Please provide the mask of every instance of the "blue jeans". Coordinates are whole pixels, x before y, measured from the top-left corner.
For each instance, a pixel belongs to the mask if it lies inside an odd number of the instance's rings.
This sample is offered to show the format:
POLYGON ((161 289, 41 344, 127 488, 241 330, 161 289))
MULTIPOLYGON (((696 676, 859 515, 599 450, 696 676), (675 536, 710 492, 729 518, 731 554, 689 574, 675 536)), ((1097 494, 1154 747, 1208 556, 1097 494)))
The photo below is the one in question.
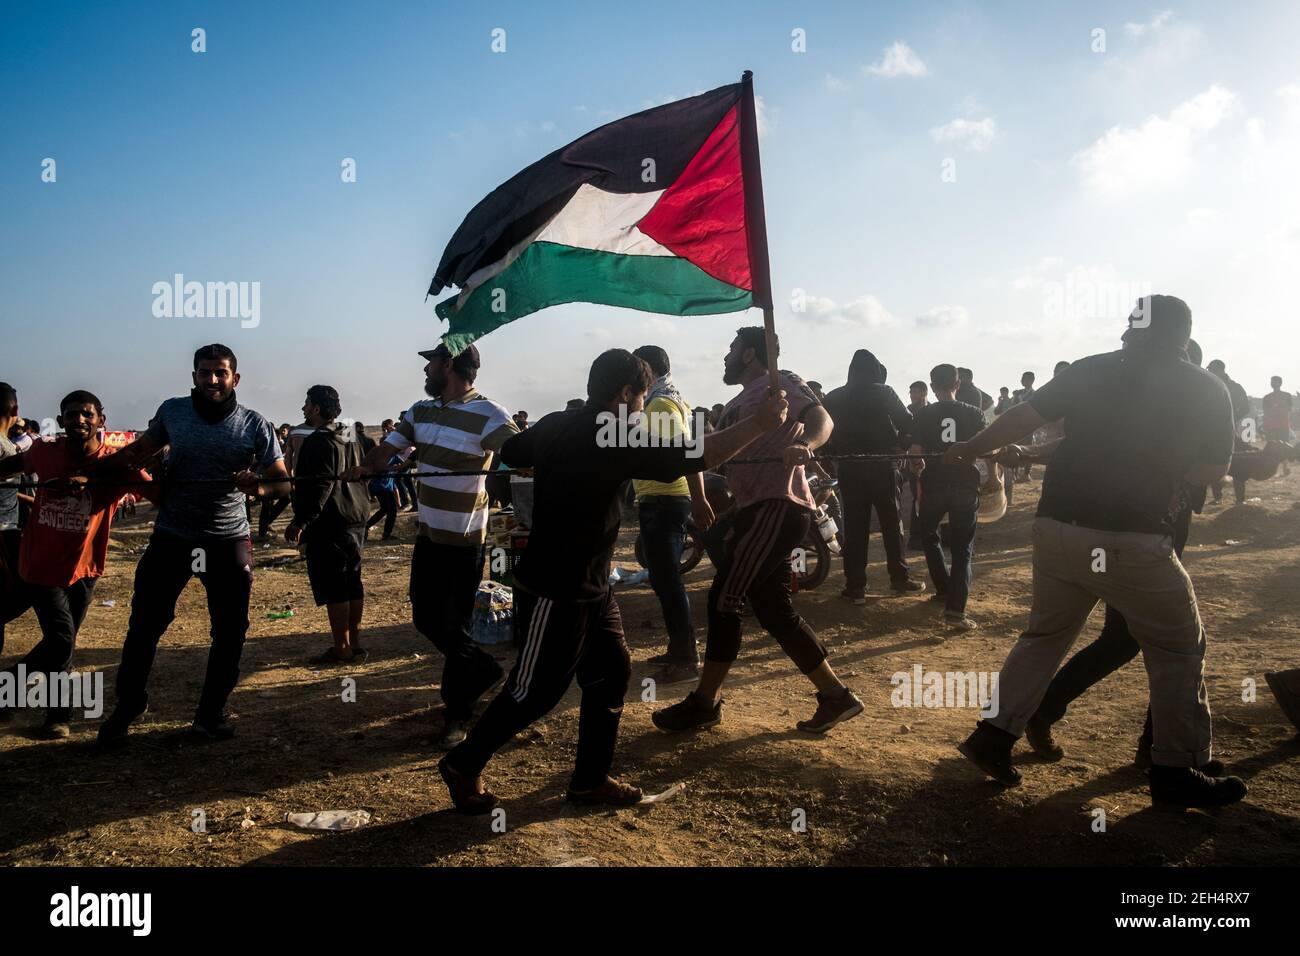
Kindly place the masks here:
POLYGON ((975 486, 938 482, 926 482, 923 475, 921 486, 922 498, 919 511, 919 528, 928 569, 937 592, 946 595, 945 615, 959 616, 964 614, 972 577, 971 565, 978 512, 978 490, 975 486), (949 546, 952 558, 951 569, 946 566, 938 533, 939 524, 946 514, 949 526, 949 546))
POLYGON ((667 655, 689 663, 697 662, 696 636, 686 590, 679 570, 686 539, 687 527, 692 515, 691 500, 688 496, 647 496, 641 499, 639 513, 641 538, 652 587, 660 603, 668 633, 667 655))

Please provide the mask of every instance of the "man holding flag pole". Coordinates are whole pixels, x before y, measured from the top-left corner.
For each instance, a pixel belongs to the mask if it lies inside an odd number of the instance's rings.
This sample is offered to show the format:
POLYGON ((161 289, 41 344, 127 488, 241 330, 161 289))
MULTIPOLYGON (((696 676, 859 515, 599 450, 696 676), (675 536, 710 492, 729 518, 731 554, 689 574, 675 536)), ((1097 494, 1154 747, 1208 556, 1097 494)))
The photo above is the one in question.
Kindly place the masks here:
MULTIPOLYGON (((609 776, 630 665, 616 605, 608 588, 608 568, 619 525, 618 487, 630 476, 665 480, 719 465, 764 434, 785 425, 787 404, 779 386, 751 74, 746 71, 741 82, 611 122, 532 164, 479 202, 455 232, 434 274, 430 295, 456 284, 460 293, 437 304, 436 313, 450 323, 443 341, 453 355, 498 327, 551 305, 580 301, 686 316, 763 309, 765 322, 758 349, 746 338, 749 371, 765 367, 770 388, 748 395, 745 409, 733 409, 728 427, 704 437, 700 448, 613 446, 601 441, 602 421, 639 411, 653 376, 642 360, 618 348, 602 354, 591 367, 586 405, 546 417, 501 448, 506 465, 535 468, 534 523, 527 552, 516 568, 517 604, 527 641, 504 689, 471 732, 438 766, 455 805, 465 813, 487 813, 496 804, 480 774, 495 750, 556 704, 576 674, 583 689, 577 762, 567 797, 574 802, 624 805, 640 801, 640 791, 609 776)), ((813 402, 819 420, 807 444, 788 449, 781 467, 794 475, 831 428, 828 416, 813 402)), ((813 636, 818 668, 841 690, 813 636)))

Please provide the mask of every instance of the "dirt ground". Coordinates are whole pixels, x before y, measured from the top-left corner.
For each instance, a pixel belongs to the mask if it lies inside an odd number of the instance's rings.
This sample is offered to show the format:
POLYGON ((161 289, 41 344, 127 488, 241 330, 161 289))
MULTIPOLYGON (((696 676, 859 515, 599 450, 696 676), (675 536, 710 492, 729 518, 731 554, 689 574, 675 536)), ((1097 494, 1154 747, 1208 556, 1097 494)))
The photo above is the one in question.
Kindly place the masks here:
MULTIPOLYGON (((577 726, 577 692, 498 755, 486 773, 505 810, 504 833, 488 818, 454 814, 435 768, 440 655, 410 626, 406 587, 414 518, 403 515, 396 542, 369 544, 366 565, 368 663, 339 669, 304 663, 324 647, 325 615, 312 604, 302 563, 261 567, 295 552, 278 544, 260 549, 242 680, 232 699, 239 735, 230 742, 196 746, 181 738, 197 700, 208 645, 206 608, 200 583, 191 582, 158 655, 151 682, 152 712, 139 722, 127 750, 107 756, 93 752, 94 721, 74 721, 72 739, 49 743, 33 736, 40 716, 24 712, 0 736, 0 862, 11 865, 656 865, 1286 864, 1300 862, 1300 741, 1264 685, 1263 672, 1300 665, 1300 468, 1289 477, 1252 485, 1247 505, 1211 507, 1195 520, 1186 558, 1210 635, 1207 671, 1217 754, 1252 786, 1246 802, 1214 814, 1152 811, 1143 773, 1130 764, 1148 694, 1139 659, 1092 690, 1057 728, 1067 757, 1056 765, 1037 762, 1019 745, 1023 786, 1003 791, 964 763, 954 749, 976 720, 974 708, 895 708, 890 677, 898 671, 997 671, 1026 618, 1029 601, 1029 527, 1040 484, 1020 485, 1009 515, 979 531, 970 615, 982 625, 970 633, 945 632, 926 596, 870 597, 864 608, 842 602, 839 566, 821 588, 797 595, 797 606, 831 649, 833 665, 866 702, 866 713, 819 739, 793 730, 813 708, 811 688, 752 619, 727 689, 723 724, 695 735, 665 736, 651 726, 651 710, 686 693, 687 685, 657 686, 659 705, 642 700, 648 659, 666 640, 658 605, 647 587, 622 588, 618 595, 635 663, 615 772, 653 792, 684 782, 686 791, 657 806, 618 811, 576 809, 563 802, 577 726), (362 808, 373 814, 370 825, 345 833, 307 833, 283 822, 288 812, 362 808), (346 677, 356 679, 356 702, 341 700, 346 677), (190 830, 196 809, 206 812, 207 833, 190 830), (273 621, 266 614, 289 607, 295 616, 273 621), (1097 832, 1097 807, 1105 810, 1105 832, 1097 832)), ((147 506, 115 530, 114 553, 80 636, 77 665, 106 672, 109 692, 127 622, 134 564, 149 534, 147 506)), ((38 630, 31 615, 9 625, 6 664, 33 646, 38 630)), ((712 566, 706 561, 688 577, 692 605, 701 626, 712 566)), ((883 549, 873 539, 870 584, 884 588, 883 549)), ((625 530, 619 564, 631 566, 631 535, 625 530)), ((1101 626, 1098 607, 1081 642, 1101 626)), ((502 645, 492 648, 507 664, 514 653, 502 645)))

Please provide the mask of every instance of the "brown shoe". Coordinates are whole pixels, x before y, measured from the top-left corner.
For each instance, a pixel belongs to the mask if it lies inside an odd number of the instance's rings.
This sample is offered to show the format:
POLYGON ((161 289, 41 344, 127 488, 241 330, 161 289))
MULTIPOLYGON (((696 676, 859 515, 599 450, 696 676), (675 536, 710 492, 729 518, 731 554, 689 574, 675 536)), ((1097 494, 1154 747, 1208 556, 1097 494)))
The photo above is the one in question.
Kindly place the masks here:
POLYGON ((1061 760, 1063 756, 1063 748, 1055 742, 1052 732, 1050 723, 1031 718, 1026 724, 1025 733, 1026 740, 1036 754, 1043 760, 1053 762, 1061 760))
POLYGON ((640 803, 644 793, 638 788, 607 776, 599 786, 590 790, 579 791, 571 788, 567 791, 565 799, 571 803, 587 805, 631 806, 640 803))
POLYGON ((438 770, 448 789, 450 797, 456 809, 464 815, 482 815, 490 812, 496 805, 498 801, 496 796, 486 789, 481 774, 471 779, 449 765, 446 756, 438 764, 438 770))

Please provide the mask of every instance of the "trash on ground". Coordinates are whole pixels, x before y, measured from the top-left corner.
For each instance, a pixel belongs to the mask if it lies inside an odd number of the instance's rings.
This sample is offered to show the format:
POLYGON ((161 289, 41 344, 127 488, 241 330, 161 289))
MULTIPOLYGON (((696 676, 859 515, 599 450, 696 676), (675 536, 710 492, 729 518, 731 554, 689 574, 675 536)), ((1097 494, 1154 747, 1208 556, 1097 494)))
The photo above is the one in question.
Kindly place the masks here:
POLYGON ((637 805, 641 806, 663 802, 672 798, 683 792, 686 787, 685 782, 680 782, 673 785, 667 789, 656 794, 648 794, 643 796, 637 805))
POLYGON ((303 829, 336 831, 356 829, 369 823, 371 818, 369 812, 362 810, 333 810, 308 813, 290 813, 286 815, 286 822, 303 829))

